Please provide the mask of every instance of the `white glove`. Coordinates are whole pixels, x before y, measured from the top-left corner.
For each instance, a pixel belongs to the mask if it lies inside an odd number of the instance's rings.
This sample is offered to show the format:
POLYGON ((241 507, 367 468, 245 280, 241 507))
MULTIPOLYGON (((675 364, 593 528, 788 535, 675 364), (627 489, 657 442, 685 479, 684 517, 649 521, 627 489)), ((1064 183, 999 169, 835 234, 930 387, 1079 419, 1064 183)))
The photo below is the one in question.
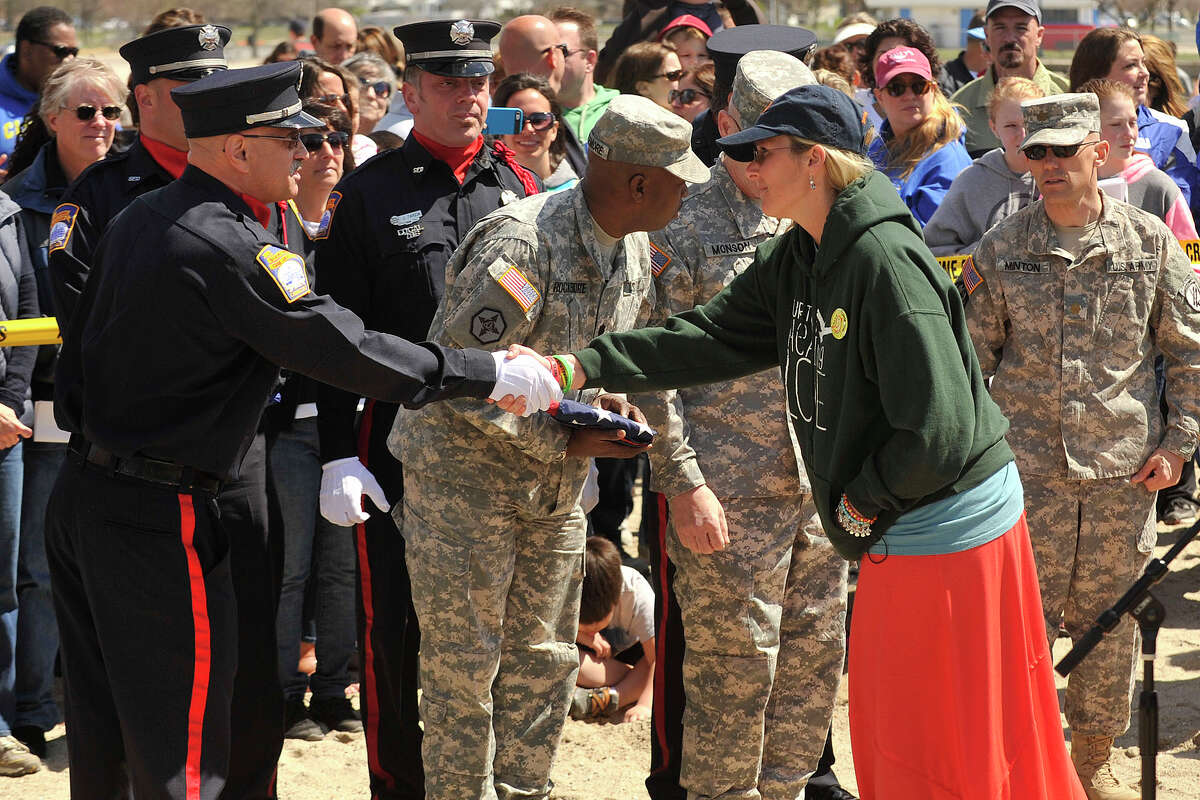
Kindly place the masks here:
POLYGON ((507 351, 497 351, 492 354, 495 361, 497 373, 496 384, 488 398, 498 401, 507 395, 526 398, 525 416, 548 409, 550 404, 562 400, 563 392, 557 381, 550 372, 533 356, 524 354, 512 359, 506 359, 507 351))
POLYGON ((371 516, 364 511, 361 499, 365 493, 380 510, 387 511, 391 507, 382 488, 372 474, 356 456, 332 461, 323 465, 319 500, 321 514, 328 521, 339 526, 350 526, 364 522, 371 516))

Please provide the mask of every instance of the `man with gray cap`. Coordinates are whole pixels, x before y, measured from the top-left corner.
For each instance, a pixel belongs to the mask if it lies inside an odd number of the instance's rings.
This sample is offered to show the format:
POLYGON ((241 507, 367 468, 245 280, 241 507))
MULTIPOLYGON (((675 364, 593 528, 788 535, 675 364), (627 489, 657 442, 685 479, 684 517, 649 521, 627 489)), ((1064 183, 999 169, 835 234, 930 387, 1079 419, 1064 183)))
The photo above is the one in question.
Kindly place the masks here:
MULTIPOLYGON (((660 434, 651 450, 652 488, 670 501, 669 527, 658 535, 659 575, 669 559, 674 566, 674 588, 682 613, 687 657, 682 666, 682 693, 677 689, 684 643, 670 637, 674 621, 660 617, 658 637, 663 642, 666 697, 655 695, 655 715, 665 715, 665 725, 654 727, 655 755, 668 764, 653 764, 647 786, 653 797, 679 796, 681 789, 658 785, 672 778, 693 798, 761 797, 765 800, 793 800, 801 795, 824 746, 843 665, 847 567, 824 535, 789 429, 777 370, 727 382, 632 398, 660 434), (670 698, 687 694, 682 726, 682 762, 676 746, 656 741, 680 723, 670 698), (782 608, 781 617, 754 613, 756 608, 782 608)), ((746 164, 723 157, 710 169, 710 180, 688 194, 675 220, 650 236, 656 300, 651 324, 707 302, 753 262, 756 246, 787 229, 791 222, 763 215, 746 164)), ((817 82, 799 59, 780 51, 749 51, 738 60, 729 103, 715 114, 722 137, 753 125, 770 101, 793 87, 817 82)))
MULTIPOLYGON (((1099 105, 1095 94, 1061 94, 1022 103, 1027 136, 1022 145, 1042 198, 990 229, 961 276, 968 323, 984 376, 993 377, 990 393, 1012 423, 1009 440, 1020 468, 1048 635, 1053 644, 1062 620, 1071 639, 1078 639, 1143 571, 1156 540, 1155 492, 1174 484, 1196 447, 1200 406, 1200 286, 1183 251, 1161 219, 1103 194, 1097 187, 1097 173, 1110 147, 1100 139, 1099 105), (1154 362, 1162 354, 1169 410, 1165 424, 1160 414, 1154 362)), ((1125 618, 1070 675, 1064 712, 1072 731, 1071 757, 1090 800, 1137 800, 1139 793, 1117 779, 1110 760, 1112 741, 1129 727, 1137 628, 1125 618)))
POLYGON ((963 115, 967 128, 965 145, 972 158, 976 158, 986 152, 1001 145, 989 125, 988 103, 997 84, 1002 78, 1015 76, 1031 80, 1048 95, 1068 90, 1070 84, 1065 76, 1050 71, 1038 58, 1037 53, 1043 38, 1042 14, 1038 0, 989 0, 984 16, 984 33, 993 64, 982 75, 963 86, 951 96, 951 101, 966 107, 963 115))
MULTIPOLYGON (((482 403, 466 401, 398 417, 387 445, 406 466, 403 524, 414 601, 421 623, 421 716, 425 726, 424 759, 428 800, 546 798, 552 787, 549 777, 579 665, 576 643, 586 522, 580 500, 590 457, 631 457, 645 450, 620 442, 617 432, 567 428, 546 415, 519 420, 482 403)), ((576 188, 521 200, 488 215, 468 233, 446 268, 446 294, 431 326, 432 341, 494 348, 521 343, 544 353, 582 345, 605 330, 628 330, 648 317, 653 265, 646 230, 661 228, 675 215, 689 183, 705 182, 709 173, 689 149, 690 125, 646 98, 626 94, 614 99, 590 133, 588 171, 576 188)), ((621 397, 588 391, 574 397, 641 418, 621 397)))

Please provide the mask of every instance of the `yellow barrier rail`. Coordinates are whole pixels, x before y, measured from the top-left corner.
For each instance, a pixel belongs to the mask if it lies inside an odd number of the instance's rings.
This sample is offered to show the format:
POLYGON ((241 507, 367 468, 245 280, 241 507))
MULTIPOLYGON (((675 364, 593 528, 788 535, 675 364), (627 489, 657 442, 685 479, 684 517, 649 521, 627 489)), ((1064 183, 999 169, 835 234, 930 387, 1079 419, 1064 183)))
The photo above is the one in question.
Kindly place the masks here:
POLYGON ((61 338, 57 321, 55 317, 40 317, 0 322, 0 347, 27 346, 49 344, 61 344, 61 338))
MULTIPOLYGON (((961 273, 964 266, 970 257, 969 255, 938 256, 936 259, 952 280, 957 280, 961 273)), ((1196 243, 1200 246, 1200 241, 1196 243)))

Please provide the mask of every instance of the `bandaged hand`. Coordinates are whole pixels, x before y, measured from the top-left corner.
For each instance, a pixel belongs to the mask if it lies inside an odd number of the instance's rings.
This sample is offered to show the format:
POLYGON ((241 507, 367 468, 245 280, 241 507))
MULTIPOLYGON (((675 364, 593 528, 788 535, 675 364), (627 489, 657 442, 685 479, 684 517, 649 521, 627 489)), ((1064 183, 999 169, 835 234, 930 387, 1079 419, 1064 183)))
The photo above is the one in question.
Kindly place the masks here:
POLYGON ((551 403, 561 400, 563 393, 555 377, 544 365, 543 361, 530 355, 522 355, 508 359, 508 351, 497 351, 492 354, 496 365, 496 383, 488 399, 497 403, 509 410, 505 403, 505 398, 518 401, 512 412, 524 417, 538 411, 547 410, 551 403), (525 398, 524 408, 520 408, 520 398, 525 398))

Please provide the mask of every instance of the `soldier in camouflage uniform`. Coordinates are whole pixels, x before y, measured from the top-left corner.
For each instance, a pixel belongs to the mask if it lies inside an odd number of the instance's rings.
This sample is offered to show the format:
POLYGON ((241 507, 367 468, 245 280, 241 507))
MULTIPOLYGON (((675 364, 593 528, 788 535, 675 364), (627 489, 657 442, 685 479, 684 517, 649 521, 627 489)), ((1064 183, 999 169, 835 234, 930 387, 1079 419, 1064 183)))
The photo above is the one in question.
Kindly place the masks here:
MULTIPOLYGON (((654 489, 670 498, 669 556, 676 566, 675 581, 687 642, 682 671, 686 698, 680 783, 690 798, 757 798, 791 800, 801 795, 823 749, 843 665, 847 566, 825 537, 792 441, 777 369, 736 380, 633 398, 661 434, 650 452, 654 489), (721 518, 727 523, 728 545, 721 549, 721 518)), ((690 192, 676 220, 650 236, 656 296, 654 323, 708 301, 753 262, 756 246, 792 224, 763 214, 744 164, 722 157, 712 168, 710 181, 690 192)), ((782 52, 755 51, 739 59, 729 106, 717 114, 721 136, 753 124, 771 100, 797 85, 816 83, 810 70, 797 58, 782 52)))
MULTIPOLYGON (((1043 198, 989 230, 962 276, 969 325, 985 377, 993 374, 992 395, 1011 421, 1010 441, 1021 472, 1048 633, 1052 643, 1062 618, 1072 639, 1081 636, 1141 573, 1156 542, 1154 492, 1173 484, 1196 447, 1200 391, 1200 287, 1181 248, 1159 218, 1099 193, 1095 179, 1109 147, 1099 140, 1099 106, 1093 94, 1051 96, 1023 104, 1027 136, 1022 145, 1043 198), (1159 352, 1165 357, 1166 395, 1171 404, 1165 427, 1160 415, 1153 360, 1159 352)), ((1125 618, 1070 675, 1065 712, 1072 731, 1072 758, 1091 800, 1136 800, 1140 793, 1115 779, 1109 761, 1112 740, 1128 728, 1137 631, 1125 618)))
MULTIPOLYGON (((427 798, 434 800, 548 797, 550 770, 578 672, 577 630, 586 522, 580 503, 589 456, 628 457, 642 451, 615 442, 616 432, 571 430, 541 414, 522 420, 481 402, 466 402, 436 414, 402 414, 388 441, 392 452, 407 465, 403 518, 413 595, 423 633, 420 661, 427 798)), ((704 181, 708 172, 689 149, 690 125, 645 98, 627 95, 614 99, 589 136, 590 163, 585 179, 570 191, 528 198, 488 215, 468 234, 446 268, 446 293, 429 332, 431 341, 487 344, 492 349, 519 342, 547 353, 581 346, 605 330, 627 330, 649 315, 652 274, 646 228, 659 228, 675 215, 688 182, 704 181)), ((595 390, 578 399, 594 402, 595 390)))

